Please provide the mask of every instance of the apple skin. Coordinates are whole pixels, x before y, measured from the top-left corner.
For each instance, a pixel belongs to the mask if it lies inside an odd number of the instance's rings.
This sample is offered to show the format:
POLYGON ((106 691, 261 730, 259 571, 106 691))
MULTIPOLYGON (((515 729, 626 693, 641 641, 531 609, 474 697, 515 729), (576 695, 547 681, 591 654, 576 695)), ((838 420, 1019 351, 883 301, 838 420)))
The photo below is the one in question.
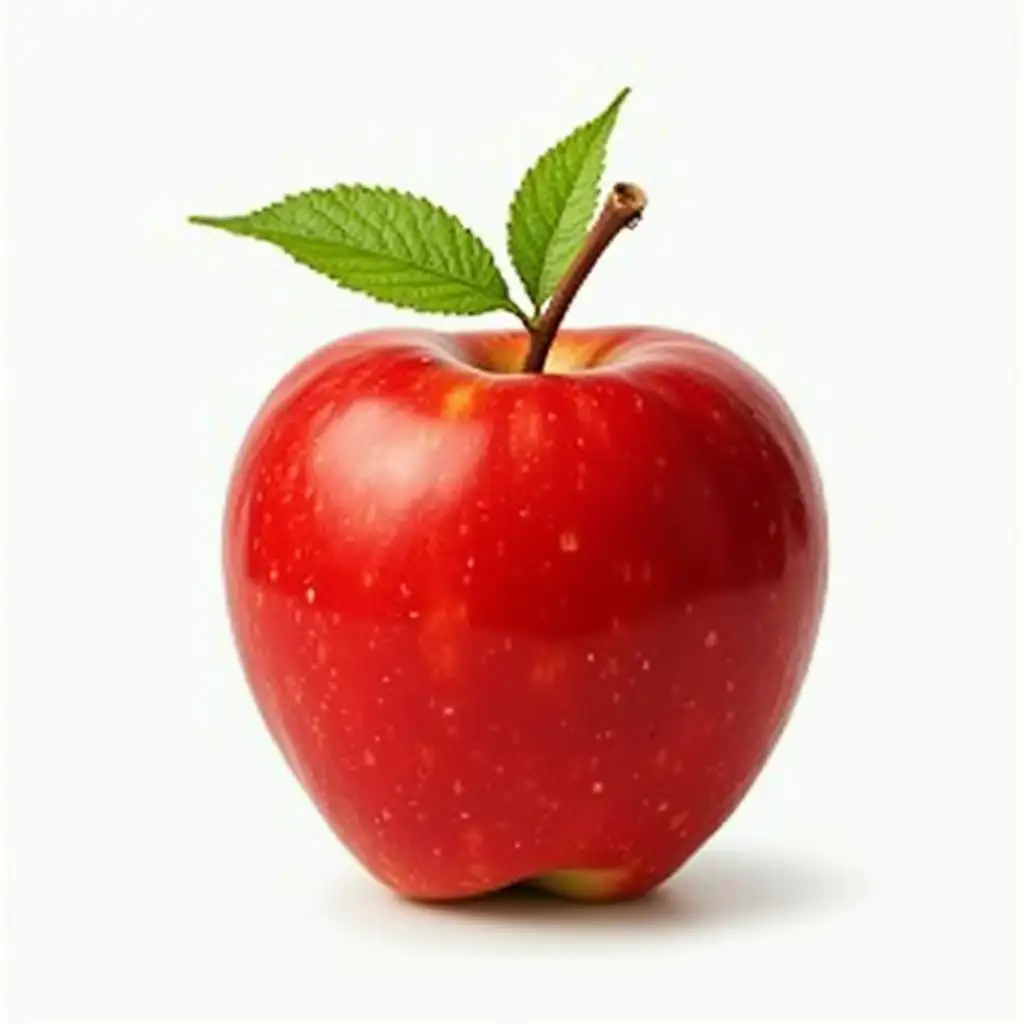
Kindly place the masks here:
POLYGON ((755 779, 788 718, 811 656, 826 584, 826 521, 818 473, 794 417, 769 383, 727 350, 697 337, 652 327, 561 331, 543 374, 521 374, 525 334, 382 331, 338 340, 302 362, 274 389, 247 434, 230 485, 223 536, 229 614, 246 675, 264 720, 290 766, 336 834, 374 876, 407 898, 465 898, 525 880, 578 900, 610 900, 642 894, 673 874, 727 818, 755 779))

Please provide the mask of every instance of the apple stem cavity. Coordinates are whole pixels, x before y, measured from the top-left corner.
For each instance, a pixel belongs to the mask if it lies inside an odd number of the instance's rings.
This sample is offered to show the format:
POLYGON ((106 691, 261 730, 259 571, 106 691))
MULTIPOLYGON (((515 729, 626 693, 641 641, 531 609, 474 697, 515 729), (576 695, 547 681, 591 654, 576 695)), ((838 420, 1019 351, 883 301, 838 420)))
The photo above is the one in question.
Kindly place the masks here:
POLYGON ((612 187, 598 217, 593 224, 577 254, 559 283, 545 309, 530 325, 530 341, 523 373, 542 373, 557 333, 574 298, 605 250, 623 229, 635 227, 640 221, 647 204, 647 197, 643 189, 634 183, 619 182, 612 187))

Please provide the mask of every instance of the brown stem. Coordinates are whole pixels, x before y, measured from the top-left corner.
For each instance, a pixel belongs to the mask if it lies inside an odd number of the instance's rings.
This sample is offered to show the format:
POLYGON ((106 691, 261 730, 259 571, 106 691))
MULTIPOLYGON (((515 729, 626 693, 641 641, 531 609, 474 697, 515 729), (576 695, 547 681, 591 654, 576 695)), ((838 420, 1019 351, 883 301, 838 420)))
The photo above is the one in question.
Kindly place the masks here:
POLYGON ((625 228, 633 228, 640 221, 648 199, 640 186, 629 183, 617 183, 611 190, 597 219, 592 226, 579 251, 556 288, 547 306, 534 323, 530 332, 530 344, 523 372, 542 372, 557 332, 575 296, 608 245, 625 228))

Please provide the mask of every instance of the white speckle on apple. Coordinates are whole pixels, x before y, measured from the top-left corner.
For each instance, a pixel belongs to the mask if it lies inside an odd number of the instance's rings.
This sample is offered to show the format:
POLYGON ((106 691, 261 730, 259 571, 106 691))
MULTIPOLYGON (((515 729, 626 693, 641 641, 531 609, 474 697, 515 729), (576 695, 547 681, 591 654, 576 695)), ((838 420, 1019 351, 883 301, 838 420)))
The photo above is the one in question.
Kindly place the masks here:
POLYGON ((460 779, 456 779, 453 784, 453 791, 456 795, 460 795, 464 792, 464 788, 462 783, 460 779))
POLYGON ((408 618, 412 620, 417 620, 420 616, 420 612, 417 610, 408 610, 408 618))
POLYGON ((500 557, 505 554, 506 546, 504 540, 499 540, 496 545, 496 554, 500 557))
POLYGON ((648 659, 644 658, 641 663, 641 667, 642 671, 646 672, 650 670, 651 665, 648 659))
POLYGON ((559 548, 564 553, 575 553, 579 548, 579 541, 578 536, 573 530, 564 530, 559 537, 559 548))
POLYGON ((327 662, 328 650, 326 643, 321 639, 316 641, 316 660, 319 665, 323 665, 327 662))
POLYGON ((592 784, 591 789, 594 794, 601 794, 604 788, 603 783, 599 781, 596 781, 592 784))
POLYGON ((705 637, 704 642, 705 647, 710 648, 716 647, 719 641, 719 636, 716 630, 713 629, 708 631, 705 637))
POLYGON ((446 717, 450 717, 454 715, 455 711, 454 707, 450 706, 445 706, 442 710, 442 714, 446 717))
POLYGON ((391 812, 386 808, 382 808, 380 815, 381 819, 385 822, 391 821, 392 816, 391 812))
POLYGON ((475 560, 473 556, 469 556, 466 560, 465 564, 467 569, 473 569, 475 564, 475 560))
POLYGON ((734 710, 731 709, 726 711, 725 717, 725 721, 726 725, 731 725, 735 718, 736 714, 734 710))
POLYGON ((618 691, 614 691, 612 695, 612 703, 615 704, 619 703, 621 699, 621 695, 618 691))
POLYGON ((773 590, 768 593, 768 599, 770 603, 776 603, 778 599, 778 592, 773 590))
POLYGON ((279 570, 276 565, 272 565, 269 569, 268 573, 268 577, 271 582, 276 582, 279 578, 279 570))
POLYGON ((462 820, 469 820, 471 816, 469 812, 465 811, 461 811, 459 814, 459 818, 462 820))
POLYGON ((302 612, 300 608, 295 608, 293 614, 293 619, 296 624, 301 624, 302 620, 302 612))
POLYGON ((366 767, 373 767, 376 763, 376 758, 371 749, 365 749, 363 756, 363 762, 366 767))
POLYGON ((666 801, 663 801, 657 805, 656 809, 656 813, 663 813, 668 810, 670 804, 666 801))
POLYGON ((442 852, 440 848, 434 847, 432 850, 432 856, 439 858, 442 856, 442 852))
POLYGON ((368 589, 373 586, 375 579, 374 573, 369 570, 365 570, 362 574, 362 583, 364 588, 368 589))
POLYGON ((735 681, 731 679, 727 679, 724 684, 726 692, 732 693, 736 690, 736 685, 735 681))
POLYGON ((693 710, 696 706, 696 700, 692 699, 687 699, 683 704, 683 708, 686 710, 693 710))
POLYGON ((689 816, 689 811, 683 810, 674 815, 669 822, 669 826, 670 830, 675 831, 679 830, 689 816))
POLYGON ((751 502, 751 507, 756 510, 760 508, 760 501, 756 499, 751 502))
POLYGON ((405 598, 411 597, 411 590, 406 582, 399 582, 399 590, 401 595, 405 598))
POLYGON ((586 655, 586 662, 593 663, 597 657, 593 651, 588 651, 586 655))
POLYGON ((254 600, 255 606, 258 609, 263 607, 264 601, 264 595, 261 590, 257 590, 255 594, 254 600))
POLYGON ((503 648, 507 651, 511 651, 513 647, 513 641, 511 636, 506 636, 503 640, 503 648))
POLYGON ((623 580, 628 583, 631 582, 633 574, 633 568, 632 563, 628 562, 620 564, 620 573, 623 580))
POLYGON ((306 589, 305 595, 307 603, 311 605, 315 603, 316 599, 316 592, 314 587, 310 586, 306 589))

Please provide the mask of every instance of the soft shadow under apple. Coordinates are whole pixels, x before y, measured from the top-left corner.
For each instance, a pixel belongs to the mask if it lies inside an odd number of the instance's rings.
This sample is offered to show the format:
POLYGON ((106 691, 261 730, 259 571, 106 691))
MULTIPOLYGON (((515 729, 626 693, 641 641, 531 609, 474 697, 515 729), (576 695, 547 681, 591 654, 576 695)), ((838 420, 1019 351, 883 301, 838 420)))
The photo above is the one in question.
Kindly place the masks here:
POLYGON ((856 897, 861 888, 861 880, 842 868, 763 852, 710 849, 700 854, 671 881, 643 898, 619 903, 590 905, 572 902, 523 886, 461 902, 432 904, 410 902, 377 890, 370 908, 366 881, 362 899, 347 884, 342 912, 348 920, 371 912, 375 931, 380 937, 423 931, 450 933, 452 925, 460 930, 483 923, 506 933, 510 930, 580 935, 699 931, 828 912, 856 897))

